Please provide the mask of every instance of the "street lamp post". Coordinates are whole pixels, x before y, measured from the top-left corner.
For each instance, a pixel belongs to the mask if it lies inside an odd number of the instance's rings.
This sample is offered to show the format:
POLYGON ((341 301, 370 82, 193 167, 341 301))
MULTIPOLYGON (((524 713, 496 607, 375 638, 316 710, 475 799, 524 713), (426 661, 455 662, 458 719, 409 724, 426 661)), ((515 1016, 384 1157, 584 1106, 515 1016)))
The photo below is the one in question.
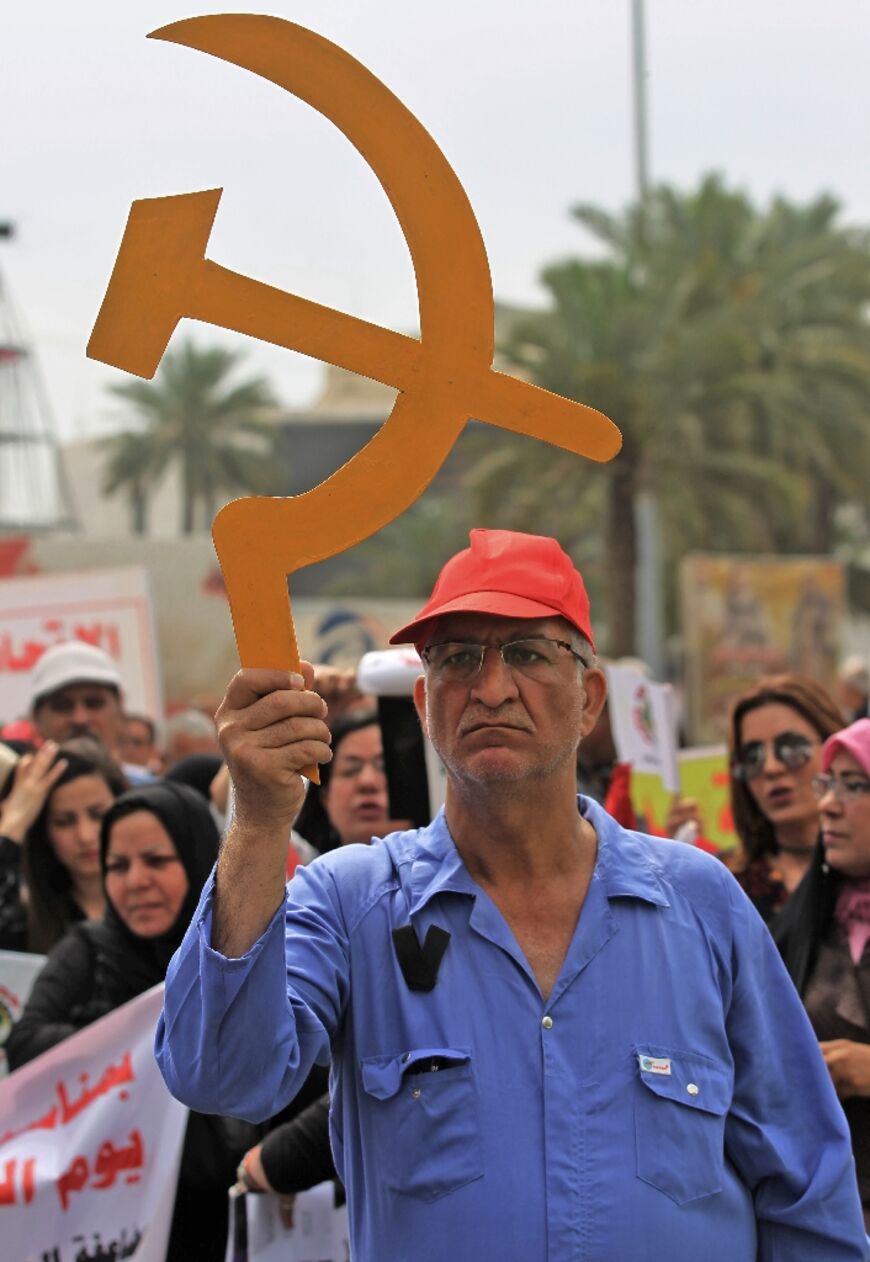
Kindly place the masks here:
MULTIPOLYGON (((637 542, 637 564, 635 578, 636 638, 639 655, 649 666, 655 678, 662 679, 664 671, 663 563, 658 502, 653 490, 641 489, 635 500, 635 527, 637 542)), ((644 6, 643 0, 631 0, 632 34, 632 69, 634 112, 634 144, 636 187, 639 210, 639 231, 644 235, 646 206, 649 189, 648 138, 646 102, 646 60, 644 6)))

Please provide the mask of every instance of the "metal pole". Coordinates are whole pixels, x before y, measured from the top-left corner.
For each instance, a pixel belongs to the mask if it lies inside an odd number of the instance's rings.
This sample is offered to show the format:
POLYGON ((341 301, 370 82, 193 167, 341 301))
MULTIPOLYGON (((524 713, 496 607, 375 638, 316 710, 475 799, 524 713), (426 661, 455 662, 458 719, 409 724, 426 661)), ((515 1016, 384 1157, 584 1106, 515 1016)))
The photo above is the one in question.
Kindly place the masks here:
POLYGON ((635 163, 637 194, 641 205, 647 194, 649 185, 647 118, 646 103, 646 56, 644 11, 643 0, 632 0, 632 50, 633 76, 635 163))
MULTIPOLYGON (((663 587, 663 562, 658 504, 654 491, 647 489, 638 492, 634 507, 636 535, 638 542, 635 587, 637 652, 650 668, 655 678, 662 679, 665 671, 663 587)), ((632 71, 634 106, 634 145, 636 184, 639 213, 639 230, 642 238, 646 230, 646 203, 649 191, 648 137, 646 99, 646 58, 644 8, 643 0, 632 0, 632 71)))

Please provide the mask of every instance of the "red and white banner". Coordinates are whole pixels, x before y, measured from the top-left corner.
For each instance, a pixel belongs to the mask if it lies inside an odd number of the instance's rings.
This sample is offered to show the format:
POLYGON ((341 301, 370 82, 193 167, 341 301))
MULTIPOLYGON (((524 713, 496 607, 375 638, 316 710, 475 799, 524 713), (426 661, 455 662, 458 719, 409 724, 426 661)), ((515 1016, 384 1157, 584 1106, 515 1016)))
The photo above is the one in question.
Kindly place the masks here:
POLYGON ((4 1262, 85 1262, 134 1258, 138 1262, 164 1262, 187 1110, 169 1095, 153 1059, 153 1036, 162 1002, 162 985, 133 1000, 0 1081, 0 1254, 4 1262))
POLYGON ((117 662, 127 710, 162 718, 162 697, 148 573, 144 568, 131 567, 120 569, 0 580, 0 713, 6 722, 28 714, 32 670, 44 652, 57 644, 78 639, 102 649, 117 662))

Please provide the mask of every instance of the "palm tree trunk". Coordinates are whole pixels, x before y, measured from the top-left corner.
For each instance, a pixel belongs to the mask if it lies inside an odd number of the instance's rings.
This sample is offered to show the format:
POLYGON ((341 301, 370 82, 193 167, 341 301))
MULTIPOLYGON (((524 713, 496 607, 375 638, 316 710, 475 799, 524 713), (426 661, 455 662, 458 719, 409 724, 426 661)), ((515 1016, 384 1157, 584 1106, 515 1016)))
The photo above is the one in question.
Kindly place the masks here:
POLYGON ((828 555, 833 552, 834 542, 834 513, 837 502, 835 490, 830 480, 823 474, 817 471, 812 479, 811 524, 811 548, 817 555, 828 555))
POLYGON ((191 535, 194 530, 195 500, 193 482, 185 460, 183 467, 182 486, 182 534, 191 535))
POLYGON ((133 533, 138 536, 145 536, 147 532, 147 496, 144 489, 141 485, 135 485, 131 492, 132 521, 133 533))
POLYGON ((634 465, 626 460, 624 452, 617 458, 618 463, 608 481, 605 529, 605 548, 608 570, 608 583, 606 603, 608 629, 607 652, 615 657, 634 655, 636 649, 636 617, 635 576, 637 557, 637 542, 635 518, 636 473, 634 465))

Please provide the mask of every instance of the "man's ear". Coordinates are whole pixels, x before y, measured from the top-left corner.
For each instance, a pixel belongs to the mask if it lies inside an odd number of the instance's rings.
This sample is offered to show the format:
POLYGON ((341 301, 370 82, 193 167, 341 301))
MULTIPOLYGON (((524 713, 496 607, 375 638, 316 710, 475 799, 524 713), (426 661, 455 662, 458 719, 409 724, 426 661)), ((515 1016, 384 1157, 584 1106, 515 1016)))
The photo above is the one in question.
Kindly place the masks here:
POLYGON ((413 697, 419 720, 425 736, 428 738, 429 734, 426 716, 426 684, 425 677, 422 675, 415 680, 413 697))
POLYGON ((586 695, 586 701, 581 721, 581 737, 587 736, 595 726, 607 700, 607 685, 605 673, 600 668, 589 668, 583 674, 583 685, 586 695))

